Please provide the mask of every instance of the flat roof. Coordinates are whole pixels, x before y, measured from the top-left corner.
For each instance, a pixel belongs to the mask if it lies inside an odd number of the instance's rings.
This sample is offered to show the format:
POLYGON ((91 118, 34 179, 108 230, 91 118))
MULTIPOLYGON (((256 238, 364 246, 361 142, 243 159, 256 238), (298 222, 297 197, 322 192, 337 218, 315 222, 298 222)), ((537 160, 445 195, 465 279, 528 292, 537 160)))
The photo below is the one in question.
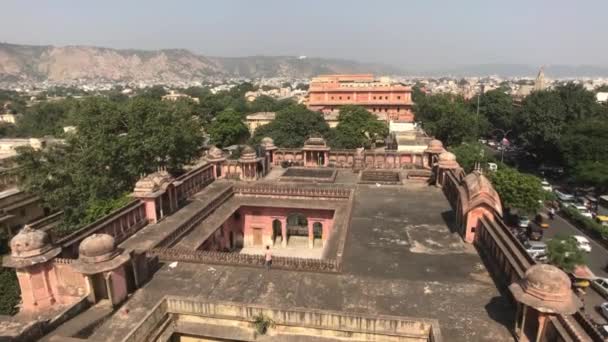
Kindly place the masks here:
MULTIPOLYGON (((227 301, 239 303, 255 304, 287 309, 295 307, 377 315, 391 315, 438 319, 443 336, 449 336, 449 341, 513 341, 508 327, 516 312, 507 298, 501 296, 480 257, 473 246, 462 241, 457 231, 454 212, 440 189, 420 183, 407 182, 398 186, 356 185, 351 221, 347 234, 341 273, 323 273, 276 270, 267 271, 251 267, 211 265, 178 262, 174 268, 163 266, 143 289, 137 291, 124 306, 129 309, 129 314, 124 316, 122 308, 95 330, 91 338, 104 341, 121 340, 167 295, 180 296, 202 301, 227 301)), ((353 171, 346 170, 337 175, 340 180, 352 179, 342 174, 353 171)), ((207 189, 198 194, 202 199, 207 189)))

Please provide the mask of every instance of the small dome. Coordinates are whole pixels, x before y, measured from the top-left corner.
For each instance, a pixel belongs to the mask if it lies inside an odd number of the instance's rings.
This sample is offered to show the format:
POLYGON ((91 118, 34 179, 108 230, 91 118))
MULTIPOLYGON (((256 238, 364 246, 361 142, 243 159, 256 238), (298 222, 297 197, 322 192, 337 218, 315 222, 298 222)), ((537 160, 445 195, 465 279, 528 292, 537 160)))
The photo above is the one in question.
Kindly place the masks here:
POLYGON ((565 300, 570 293, 571 289, 571 282, 566 273, 553 265, 545 264, 538 264, 529 268, 526 272, 523 279, 522 286, 525 292, 542 299, 551 300, 565 300))
POLYGON ((516 300, 543 312, 566 314, 573 314, 581 305, 581 303, 571 289, 571 282, 566 273, 553 265, 545 264, 537 264, 530 267, 525 273, 523 278, 518 282, 511 284, 509 287, 516 300))
POLYGON ((247 145, 241 150, 241 154, 240 159, 243 160, 255 160, 256 158, 256 152, 251 146, 247 145))
POLYGON ((439 161, 443 161, 447 162, 452 161, 456 161, 456 157, 453 153, 449 152, 445 151, 447 152, 443 152, 438 156, 439 161))
POLYGON ((42 254, 52 247, 49 235, 44 231, 33 229, 27 224, 19 233, 12 238, 10 242, 11 254, 14 257, 23 258, 41 255, 42 254))
POLYGON ((264 137, 261 141, 262 145, 273 144, 274 144, 274 140, 270 137, 264 137))
POLYGON ((79 248, 79 259, 85 262, 91 263, 110 260, 116 253, 115 239, 111 236, 107 234, 94 234, 81 241, 79 248))
POLYGON ((326 146, 326 142, 324 138, 320 137, 310 137, 305 141, 305 145, 314 146, 326 146))
POLYGON ((443 144, 440 140, 434 139, 430 141, 428 145, 429 148, 443 148, 443 144))
POLYGON ((215 146, 211 146, 211 147, 208 152, 208 154, 211 158, 216 159, 224 158, 223 157, 223 151, 215 146))

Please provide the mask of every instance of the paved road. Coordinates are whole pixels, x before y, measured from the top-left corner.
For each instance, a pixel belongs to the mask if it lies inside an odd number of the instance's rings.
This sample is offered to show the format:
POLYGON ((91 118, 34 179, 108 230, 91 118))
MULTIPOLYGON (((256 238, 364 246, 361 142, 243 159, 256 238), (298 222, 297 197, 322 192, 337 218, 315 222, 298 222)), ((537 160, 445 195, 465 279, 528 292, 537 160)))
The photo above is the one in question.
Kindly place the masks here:
MULTIPOLYGON (((594 273, 597 277, 608 277, 608 273, 603 269, 608 263, 608 250, 590 238, 592 248, 591 252, 586 254, 586 261, 587 265, 594 273)), ((550 227, 545 233, 543 240, 546 241, 557 235, 586 235, 560 216, 556 216, 553 221, 549 221, 550 227)), ((608 301, 596 292, 590 288, 584 298, 585 306, 585 310, 596 322, 608 325, 608 321, 598 312, 597 307, 602 303, 608 301)))

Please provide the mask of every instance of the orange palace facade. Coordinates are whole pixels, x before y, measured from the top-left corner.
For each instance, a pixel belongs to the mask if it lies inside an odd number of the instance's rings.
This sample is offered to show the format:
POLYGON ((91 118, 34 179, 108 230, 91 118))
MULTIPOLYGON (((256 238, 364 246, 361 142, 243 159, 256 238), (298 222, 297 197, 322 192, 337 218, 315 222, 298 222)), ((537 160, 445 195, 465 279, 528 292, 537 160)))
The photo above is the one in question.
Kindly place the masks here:
POLYGON ((400 83, 393 82, 384 78, 376 79, 370 74, 360 74, 356 75, 324 75, 313 78, 310 84, 309 91, 308 108, 315 111, 320 111, 326 114, 330 113, 345 105, 359 105, 378 116, 379 120, 407 122, 414 122, 414 116, 412 110, 413 104, 411 94, 411 88, 400 83))

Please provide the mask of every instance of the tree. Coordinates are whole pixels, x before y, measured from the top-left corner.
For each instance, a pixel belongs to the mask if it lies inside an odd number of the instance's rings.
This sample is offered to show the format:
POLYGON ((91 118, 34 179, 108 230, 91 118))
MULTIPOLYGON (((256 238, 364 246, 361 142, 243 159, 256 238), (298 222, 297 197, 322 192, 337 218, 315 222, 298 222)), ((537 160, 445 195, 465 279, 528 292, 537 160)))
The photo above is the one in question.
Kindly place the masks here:
POLYGON ((483 116, 478 116, 470 108, 461 96, 455 96, 451 94, 438 94, 421 98, 414 104, 414 111, 418 120, 422 121, 422 125, 426 132, 450 146, 460 144, 464 141, 475 141, 479 138, 480 132, 487 132, 487 122, 483 116))
POLYGON ((219 146, 224 147, 244 142, 249 136, 249 130, 243 122, 243 116, 230 108, 223 111, 216 116, 209 127, 208 131, 211 137, 211 141, 219 146))
POLYGON ((591 185, 597 187, 598 192, 603 193, 608 190, 608 162, 602 160, 600 161, 583 161, 578 163, 574 170, 573 174, 577 182, 587 185, 591 185))
MULTIPOLYGON (((494 89, 485 93, 480 97, 479 106, 479 111, 488 121, 490 125, 488 134, 491 130, 496 129, 508 130, 513 128, 515 111, 514 110, 512 97, 506 93, 501 89, 494 89)), ((475 107, 477 105, 476 101, 471 101, 471 105, 475 107)))
POLYGON ((468 173, 474 169, 475 163, 480 163, 484 167, 490 161, 494 160, 493 156, 488 154, 486 147, 482 144, 477 142, 473 142, 467 143, 466 142, 454 147, 450 148, 450 152, 454 153, 461 167, 468 173))
POLYGON ((386 124, 378 120, 376 116, 372 114, 363 107, 350 105, 341 107, 338 119, 339 122, 334 131, 331 143, 332 147, 347 149, 352 149, 360 147, 370 147, 372 142, 376 139, 384 139, 388 133, 388 128, 386 124))
POLYGON ((595 89, 596 94, 598 92, 608 92, 608 84, 604 84, 599 86, 598 85, 595 89))
POLYGON ((172 170, 178 170, 196 155, 202 143, 200 124, 179 103, 167 102, 138 96, 124 103, 116 103, 104 98, 91 98, 84 100, 79 108, 82 114, 78 117, 77 134, 67 136, 65 144, 54 145, 42 150, 35 150, 25 147, 18 150, 17 163, 21 166, 20 177, 20 188, 40 196, 46 207, 64 211, 64 230, 69 231, 94 220, 124 203, 119 200, 125 193, 130 192, 140 175, 155 171, 160 166, 166 166, 172 170))
POLYGON ((48 135, 59 136, 63 134, 63 127, 71 124, 74 116, 79 104, 79 100, 69 99, 52 102, 43 102, 36 104, 26 110, 22 118, 18 120, 16 130, 18 135, 24 137, 41 137, 48 135))
POLYGON ((272 137, 276 146, 289 148, 302 147, 306 139, 315 134, 328 138, 330 130, 321 113, 308 110, 304 105, 292 105, 277 112, 275 119, 270 123, 256 129, 253 139, 253 143, 258 143, 263 137, 267 136, 272 137))
POLYGON ((534 154, 540 160, 559 160, 558 145, 559 147, 559 140, 565 125, 565 114, 566 109, 559 96, 556 92, 550 91, 538 91, 533 93, 524 99, 522 109, 519 114, 518 125, 519 138, 524 148, 534 154))
POLYGON ((588 120, 581 120, 573 123, 566 128, 564 133, 560 140, 560 148, 563 158, 567 165, 574 168, 579 163, 583 161, 600 161, 605 159, 608 154, 608 121, 601 119, 590 119, 588 120))
POLYGON ((147 98, 152 99, 160 100, 164 95, 167 95, 167 91, 165 90, 164 86, 160 85, 154 85, 154 86, 146 88, 145 88, 139 96, 147 98))
POLYGON ((522 173, 512 168, 502 165, 497 171, 490 174, 491 180, 495 189, 498 193, 502 201, 504 207, 519 210, 531 215, 535 213, 541 208, 541 201, 546 197, 541 186, 541 181, 538 177, 531 175, 522 173))
POLYGON ((596 100, 595 94, 591 91, 585 89, 582 84, 576 84, 572 82, 567 82, 569 83, 559 85, 555 88, 555 92, 559 95, 565 108, 563 113, 567 122, 575 120, 579 120, 591 118, 597 114, 599 110, 599 105, 596 100))
POLYGON ((576 240, 570 236, 566 237, 558 235, 549 241, 547 245, 548 249, 548 258, 550 263, 568 272, 572 272, 577 265, 584 265, 585 261, 583 252, 578 247, 576 240))

